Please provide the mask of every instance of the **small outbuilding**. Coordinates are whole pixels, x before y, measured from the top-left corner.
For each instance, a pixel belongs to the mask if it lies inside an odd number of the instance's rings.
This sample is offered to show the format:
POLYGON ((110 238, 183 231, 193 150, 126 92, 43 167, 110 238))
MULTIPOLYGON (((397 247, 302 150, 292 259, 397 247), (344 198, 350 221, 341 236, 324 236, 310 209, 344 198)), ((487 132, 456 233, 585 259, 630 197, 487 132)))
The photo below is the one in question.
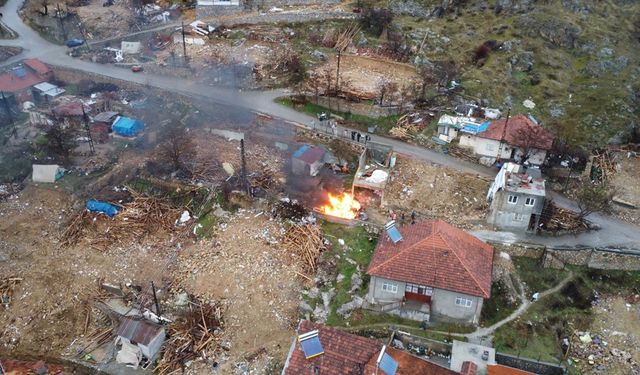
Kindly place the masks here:
POLYGON ((113 132, 119 135, 127 137, 134 137, 144 129, 144 125, 142 121, 122 116, 118 116, 113 123, 112 128, 113 132))
POLYGON ((32 167, 33 168, 32 179, 35 182, 54 183, 64 175, 64 169, 57 164, 45 165, 37 164, 33 164, 32 167))
POLYGON ((324 165, 323 158, 326 152, 325 148, 305 144, 297 150, 294 153, 292 157, 292 171, 294 175, 299 175, 316 176, 319 172, 322 166, 324 165))
POLYGON ((150 360, 154 359, 160 350, 166 338, 164 327, 142 320, 138 320, 128 317, 123 317, 117 332, 118 338, 127 348, 131 345, 136 345, 140 350, 143 356, 150 360))

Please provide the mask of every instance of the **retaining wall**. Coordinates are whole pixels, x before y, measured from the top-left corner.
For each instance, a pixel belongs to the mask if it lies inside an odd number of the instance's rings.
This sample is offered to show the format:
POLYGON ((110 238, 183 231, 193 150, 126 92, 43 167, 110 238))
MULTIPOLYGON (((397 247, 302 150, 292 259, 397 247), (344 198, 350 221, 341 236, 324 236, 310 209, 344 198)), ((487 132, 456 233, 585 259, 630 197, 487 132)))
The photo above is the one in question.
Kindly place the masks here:
POLYGON ((631 271, 640 271, 640 252, 630 250, 606 248, 592 248, 588 247, 580 248, 559 248, 547 247, 539 245, 519 244, 513 244, 509 245, 498 243, 491 243, 497 251, 503 251, 512 256, 535 258, 541 260, 543 267, 561 269, 568 265, 575 265, 598 269, 622 270, 631 271))

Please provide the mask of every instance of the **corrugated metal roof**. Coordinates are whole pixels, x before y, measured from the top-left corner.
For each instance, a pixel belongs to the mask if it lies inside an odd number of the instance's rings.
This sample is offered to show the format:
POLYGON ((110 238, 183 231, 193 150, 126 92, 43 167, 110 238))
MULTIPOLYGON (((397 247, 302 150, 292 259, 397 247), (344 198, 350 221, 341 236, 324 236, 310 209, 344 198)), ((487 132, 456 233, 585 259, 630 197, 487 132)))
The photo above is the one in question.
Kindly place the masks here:
POLYGON ((118 336, 129 339, 130 341, 145 345, 149 344, 158 334, 162 329, 162 327, 145 321, 131 319, 133 318, 124 317, 121 322, 121 324, 118 329, 118 336))

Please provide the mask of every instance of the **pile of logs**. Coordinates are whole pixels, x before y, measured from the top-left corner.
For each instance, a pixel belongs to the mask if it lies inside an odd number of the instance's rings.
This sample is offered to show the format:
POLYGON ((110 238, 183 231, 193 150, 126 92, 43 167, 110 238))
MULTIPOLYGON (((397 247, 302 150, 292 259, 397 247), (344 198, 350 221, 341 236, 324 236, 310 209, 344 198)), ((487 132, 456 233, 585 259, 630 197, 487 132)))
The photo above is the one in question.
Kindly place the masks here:
POLYGON ((396 125, 390 130, 390 134, 395 137, 401 139, 409 139, 427 127, 432 116, 431 114, 424 112, 415 112, 413 113, 405 114, 397 120, 396 125))
POLYGON ((315 273, 318 258, 322 251, 326 249, 320 227, 314 224, 295 224, 290 226, 284 236, 283 241, 284 245, 294 254, 302 260, 305 270, 311 273, 315 273))
POLYGON ((450 149, 449 147, 449 154, 458 158, 468 161, 476 163, 478 159, 472 155, 465 152, 465 149, 463 149, 455 147, 451 147, 450 149))
POLYGON ((16 277, 10 277, 5 279, 0 280, 0 301, 7 309, 12 299, 14 288, 24 279, 16 277))
POLYGON ((541 229, 548 232, 569 231, 573 232, 590 229, 587 221, 586 221, 573 211, 558 207, 553 201, 546 201, 541 217, 541 229))
POLYGON ((186 363, 199 357, 206 356, 217 348, 216 335, 223 324, 222 321, 221 308, 215 305, 196 303, 190 302, 191 311, 168 326, 167 331, 168 338, 164 345, 164 352, 154 372, 161 375, 174 373, 183 369, 186 363))

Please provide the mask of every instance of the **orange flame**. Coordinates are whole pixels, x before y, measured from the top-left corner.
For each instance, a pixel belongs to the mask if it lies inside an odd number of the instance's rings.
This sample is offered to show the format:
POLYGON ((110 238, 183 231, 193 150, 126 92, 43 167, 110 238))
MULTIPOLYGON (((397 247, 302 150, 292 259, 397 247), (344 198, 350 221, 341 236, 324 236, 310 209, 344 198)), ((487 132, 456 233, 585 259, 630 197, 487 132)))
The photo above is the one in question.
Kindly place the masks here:
POLYGON ((335 196, 330 193, 328 194, 329 204, 319 208, 321 212, 327 215, 348 219, 352 219, 356 218, 357 214, 361 207, 361 205, 350 193, 343 193, 340 195, 335 196))

